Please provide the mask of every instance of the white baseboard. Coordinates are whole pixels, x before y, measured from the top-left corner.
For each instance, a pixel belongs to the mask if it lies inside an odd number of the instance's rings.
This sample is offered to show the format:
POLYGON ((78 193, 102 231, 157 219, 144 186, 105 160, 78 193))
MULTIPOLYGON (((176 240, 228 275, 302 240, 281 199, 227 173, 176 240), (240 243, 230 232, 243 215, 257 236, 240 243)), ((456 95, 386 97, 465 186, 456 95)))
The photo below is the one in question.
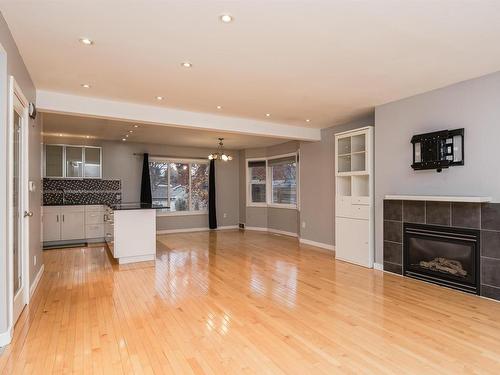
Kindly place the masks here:
POLYGON ((269 230, 265 227, 257 227, 245 226, 244 230, 257 231, 261 231, 266 232, 269 230))
POLYGON ((31 286, 30 287, 30 300, 36 290, 37 287, 43 275, 44 271, 44 264, 42 264, 31 286))
POLYGON ((383 264, 379 263, 373 263, 373 267, 375 270, 379 270, 381 271, 385 270, 383 268, 383 264))
POLYGON ((11 343, 13 335, 12 334, 12 329, 9 328, 6 332, 0 333, 0 347, 3 347, 8 345, 11 343))
MULTIPOLYGON (((207 231, 211 230, 207 227, 200 227, 198 228, 186 228, 182 229, 162 230, 158 230, 157 229, 156 234, 166 234, 181 233, 198 232, 203 231, 207 231)), ((237 229, 240 227, 237 225, 233 225, 229 226, 222 226, 215 229, 216 230, 222 230, 237 229)))
POLYGON ((284 235, 294 237, 298 237, 297 233, 279 230, 271 228, 261 227, 247 227, 243 228, 246 230, 255 231, 266 232, 276 234, 284 235))
POLYGON ((298 237, 297 233, 285 231, 273 229, 272 228, 268 228, 267 231, 270 233, 284 235, 294 237, 298 237))
POLYGON ((305 239, 300 237, 299 242, 304 244, 313 246, 321 248, 332 251, 335 251, 335 247, 332 245, 314 241, 305 239))

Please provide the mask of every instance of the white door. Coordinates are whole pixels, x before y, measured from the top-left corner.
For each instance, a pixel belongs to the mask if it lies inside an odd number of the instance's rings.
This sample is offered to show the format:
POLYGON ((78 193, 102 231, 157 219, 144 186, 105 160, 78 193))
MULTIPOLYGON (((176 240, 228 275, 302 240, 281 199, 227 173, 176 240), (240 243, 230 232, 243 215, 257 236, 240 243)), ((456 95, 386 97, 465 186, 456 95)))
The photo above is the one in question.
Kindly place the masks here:
POLYGON ((367 267, 372 267, 369 249, 369 220, 338 217, 336 219, 336 245, 335 250, 337 259, 346 261, 367 267))
POLYGON ((59 212, 43 212, 43 241, 57 241, 61 240, 61 225, 60 221, 61 221, 59 212))
POLYGON ((74 240, 85 239, 85 216, 84 212, 62 212, 62 216, 61 237, 62 240, 74 240))
POLYGON ((13 307, 13 324, 15 324, 28 300, 28 290, 27 263, 26 265, 29 239, 28 234, 28 219, 33 213, 24 210, 28 208, 27 171, 28 173, 27 154, 28 149, 26 144, 28 128, 27 123, 27 103, 22 94, 17 88, 13 79, 11 79, 11 98, 12 102, 9 125, 10 127, 10 143, 11 147, 9 167, 11 175, 10 197, 11 201, 10 220, 11 221, 10 230, 12 249, 12 259, 13 307))

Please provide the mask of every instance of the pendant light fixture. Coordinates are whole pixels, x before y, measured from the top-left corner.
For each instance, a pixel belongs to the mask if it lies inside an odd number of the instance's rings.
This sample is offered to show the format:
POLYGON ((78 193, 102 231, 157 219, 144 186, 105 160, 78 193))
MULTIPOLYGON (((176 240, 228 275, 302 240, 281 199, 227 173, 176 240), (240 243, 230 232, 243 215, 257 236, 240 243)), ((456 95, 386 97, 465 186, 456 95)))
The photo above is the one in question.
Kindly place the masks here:
POLYGON ((209 155, 208 158, 210 160, 219 160, 219 159, 226 162, 232 160, 232 156, 231 156, 227 154, 223 151, 223 142, 224 138, 218 138, 219 142, 218 147, 216 152, 209 155))

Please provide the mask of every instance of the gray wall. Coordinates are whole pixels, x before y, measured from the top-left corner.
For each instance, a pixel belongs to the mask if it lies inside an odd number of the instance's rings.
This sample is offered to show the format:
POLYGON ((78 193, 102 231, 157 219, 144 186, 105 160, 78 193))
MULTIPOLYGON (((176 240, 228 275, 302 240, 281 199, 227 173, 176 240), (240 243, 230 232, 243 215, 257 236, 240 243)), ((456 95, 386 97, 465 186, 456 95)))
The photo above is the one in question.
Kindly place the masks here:
POLYGON ((240 170, 240 205, 243 205, 244 213, 240 213, 240 222, 244 223, 248 227, 266 228, 299 234, 298 221, 299 214, 298 210, 294 209, 258 207, 246 207, 246 163, 245 159, 250 158, 267 157, 296 152, 299 148, 299 142, 295 141, 291 141, 265 148, 248 149, 240 152, 241 163, 240 170))
POLYGON ((375 135, 376 261, 381 264, 383 260, 383 197, 387 194, 401 194, 491 196, 496 202, 500 202, 500 176, 498 162, 498 152, 500 136, 500 72, 474 79, 377 107, 375 111, 375 120, 376 126, 375 135), (412 151, 410 140, 412 135, 438 130, 459 128, 465 128, 465 165, 453 167, 440 173, 431 170, 415 172, 411 169, 412 151))
POLYGON ((322 130, 320 142, 301 142, 300 147, 300 197, 301 201, 300 220, 300 234, 301 238, 330 245, 335 245, 334 221, 335 213, 335 184, 334 161, 335 149, 334 134, 369 125, 374 125, 374 117, 371 115, 356 121, 322 130))
MULTIPOLYGON (((41 194, 40 190, 41 184, 41 174, 40 163, 41 149, 40 145, 41 141, 41 122, 39 116, 36 121, 30 119, 29 124, 29 179, 36 183, 36 191, 30 193, 29 200, 30 208, 34 214, 30 221, 29 233, 30 239, 29 243, 30 259, 30 283, 32 283, 43 262, 41 250, 41 194), (33 265, 33 257, 37 255, 37 265, 33 265)), ((7 54, 7 73, 14 76, 17 82, 27 99, 31 102, 35 102, 36 98, 36 94, 35 87, 26 68, 22 58, 13 39, 7 24, 1 14, 0 17, 0 42, 7 54)), ((7 327, 7 318, 4 309, 7 305, 6 282, 6 272, 3 268, 0 272, 1 277, 0 288, 0 333, 5 331, 7 327)), ((1 215, 5 218, 6 213, 2 211, 1 215)), ((6 144, 1 144, 0 147, 5 148, 6 144)), ((5 164, 2 168, 6 168, 5 164)))
MULTIPOLYGON (((134 153, 147 153, 177 157, 196 158, 205 159, 214 149, 184 147, 116 141, 91 141, 57 137, 53 138, 45 137, 45 143, 84 144, 88 145, 101 146, 103 154, 103 178, 110 179, 120 179, 122 183, 122 201, 127 202, 136 202, 140 200, 140 191, 142 168, 142 156, 133 156, 134 153)), ((231 226, 238 225, 239 219, 239 151, 229 151, 234 159, 230 162, 216 162, 216 167, 217 217, 219 226, 231 226)), ((169 216, 157 217, 157 230, 165 230, 182 229, 208 227, 208 215, 169 216)))

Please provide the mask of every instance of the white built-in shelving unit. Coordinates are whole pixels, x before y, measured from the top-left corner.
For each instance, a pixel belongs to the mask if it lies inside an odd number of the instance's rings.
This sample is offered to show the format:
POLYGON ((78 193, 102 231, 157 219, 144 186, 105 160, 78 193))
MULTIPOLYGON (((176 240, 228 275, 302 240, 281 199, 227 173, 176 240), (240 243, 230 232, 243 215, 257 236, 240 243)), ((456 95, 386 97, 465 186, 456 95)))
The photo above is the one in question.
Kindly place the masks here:
POLYGON ((335 185, 336 189, 335 232, 335 250, 337 259, 372 268, 374 256, 374 203, 373 180, 373 126, 368 126, 347 132, 337 133, 335 137, 335 185))

